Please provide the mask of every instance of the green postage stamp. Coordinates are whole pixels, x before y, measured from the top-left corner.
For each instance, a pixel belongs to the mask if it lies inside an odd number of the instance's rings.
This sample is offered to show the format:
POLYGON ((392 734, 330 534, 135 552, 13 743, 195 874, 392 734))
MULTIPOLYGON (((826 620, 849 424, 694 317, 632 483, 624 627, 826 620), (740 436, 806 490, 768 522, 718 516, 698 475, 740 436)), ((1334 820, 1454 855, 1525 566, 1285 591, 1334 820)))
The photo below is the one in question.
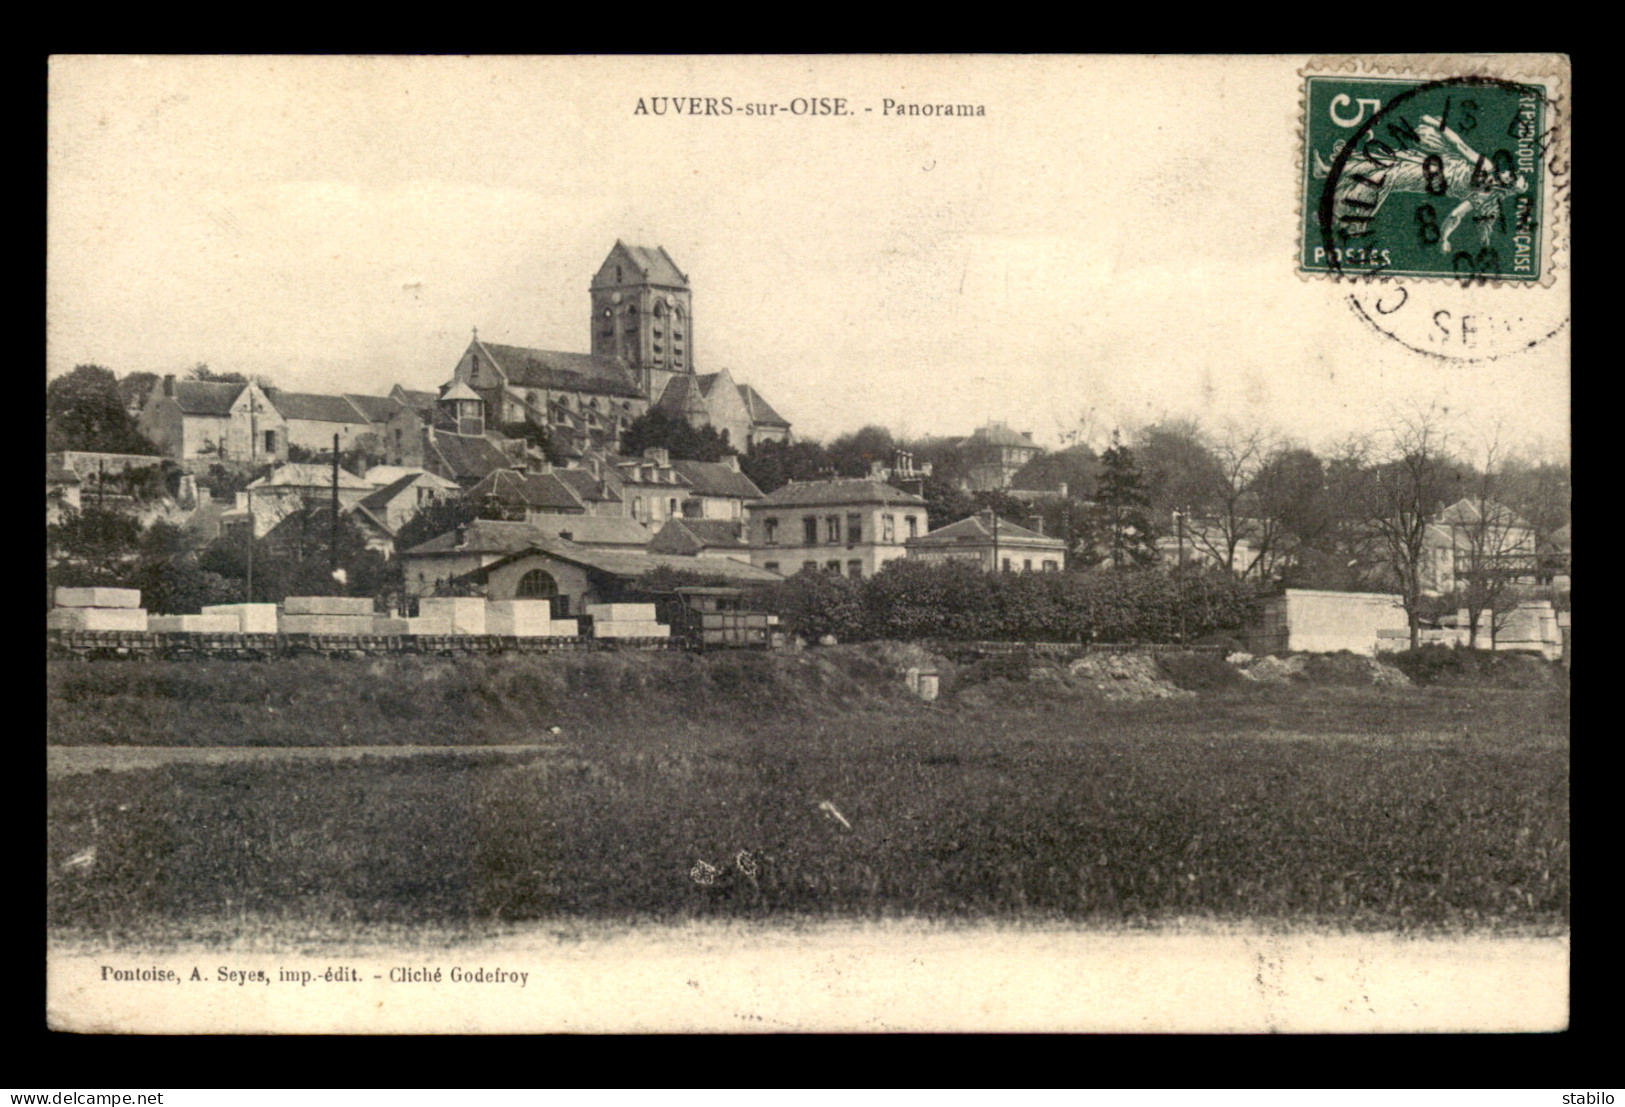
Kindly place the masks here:
POLYGON ((1553 56, 1494 55, 1478 57, 1318 59, 1303 70, 1301 270, 1305 273, 1361 277, 1383 276, 1551 284, 1555 249, 1565 244, 1568 172, 1564 126, 1568 60, 1553 56))

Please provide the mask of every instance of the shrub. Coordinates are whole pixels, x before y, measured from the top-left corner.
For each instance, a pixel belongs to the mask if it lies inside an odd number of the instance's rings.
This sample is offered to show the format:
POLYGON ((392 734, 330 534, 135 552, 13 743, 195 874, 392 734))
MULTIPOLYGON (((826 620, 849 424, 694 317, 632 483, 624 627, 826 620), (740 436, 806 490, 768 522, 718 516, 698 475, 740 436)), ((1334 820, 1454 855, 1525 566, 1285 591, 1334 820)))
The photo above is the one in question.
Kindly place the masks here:
POLYGON ((1188 653, 1162 653, 1155 658, 1160 668, 1177 687, 1187 690, 1196 691, 1227 687, 1241 683, 1242 679, 1234 667, 1227 663, 1222 656, 1212 652, 1192 652, 1188 653))

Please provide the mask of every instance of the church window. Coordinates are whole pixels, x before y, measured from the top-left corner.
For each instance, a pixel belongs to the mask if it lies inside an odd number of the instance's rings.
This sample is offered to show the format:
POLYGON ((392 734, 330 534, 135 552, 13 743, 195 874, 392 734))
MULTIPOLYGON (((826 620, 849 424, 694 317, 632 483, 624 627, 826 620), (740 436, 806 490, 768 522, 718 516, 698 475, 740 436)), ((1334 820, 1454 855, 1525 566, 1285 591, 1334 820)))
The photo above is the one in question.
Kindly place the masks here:
POLYGON ((616 266, 616 282, 620 284, 623 280, 622 271, 622 266, 616 266))

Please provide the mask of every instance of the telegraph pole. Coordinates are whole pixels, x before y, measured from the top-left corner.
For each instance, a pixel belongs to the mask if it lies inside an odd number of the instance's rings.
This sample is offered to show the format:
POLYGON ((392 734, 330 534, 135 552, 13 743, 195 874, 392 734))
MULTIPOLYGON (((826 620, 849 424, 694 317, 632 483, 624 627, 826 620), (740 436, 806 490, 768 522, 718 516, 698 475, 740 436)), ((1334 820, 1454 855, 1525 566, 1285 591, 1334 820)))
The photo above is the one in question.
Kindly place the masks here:
POLYGON ((333 443, 330 552, 330 570, 336 573, 338 566, 339 506, 339 434, 335 432, 333 443))
POLYGON ((1184 594, 1184 549, 1183 526, 1185 512, 1176 510, 1174 513, 1176 522, 1176 530, 1178 538, 1178 558, 1176 569, 1177 604, 1179 613, 1180 629, 1180 644, 1184 645, 1186 638, 1186 616, 1184 594))
MULTIPOLYGON (((250 487, 245 489, 245 506, 247 510, 249 524, 247 558, 247 573, 245 587, 245 602, 252 603, 253 553, 255 537, 254 517, 252 511, 252 492, 250 487)), ((256 450, 257 420, 257 409, 252 384, 249 389, 251 430, 250 441, 251 477, 254 471, 254 462, 256 450)))

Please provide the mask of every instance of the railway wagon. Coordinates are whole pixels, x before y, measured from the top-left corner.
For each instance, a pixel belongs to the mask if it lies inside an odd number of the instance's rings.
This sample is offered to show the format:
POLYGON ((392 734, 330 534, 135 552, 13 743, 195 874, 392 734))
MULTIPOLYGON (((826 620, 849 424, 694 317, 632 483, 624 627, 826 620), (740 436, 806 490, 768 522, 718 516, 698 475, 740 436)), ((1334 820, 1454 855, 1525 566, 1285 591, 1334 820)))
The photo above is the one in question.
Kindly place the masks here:
POLYGON ((783 636, 776 616, 748 607, 742 589, 725 587, 686 586, 677 588, 657 601, 664 622, 671 626, 674 637, 680 638, 691 648, 701 650, 727 648, 768 649, 783 643, 783 636))
POLYGON ((538 653, 614 649, 682 649, 690 645, 680 638, 519 637, 492 635, 356 635, 82 631, 47 630, 47 657, 57 659, 190 658, 249 659, 308 656, 351 657, 390 655, 469 656, 512 653, 538 653))

